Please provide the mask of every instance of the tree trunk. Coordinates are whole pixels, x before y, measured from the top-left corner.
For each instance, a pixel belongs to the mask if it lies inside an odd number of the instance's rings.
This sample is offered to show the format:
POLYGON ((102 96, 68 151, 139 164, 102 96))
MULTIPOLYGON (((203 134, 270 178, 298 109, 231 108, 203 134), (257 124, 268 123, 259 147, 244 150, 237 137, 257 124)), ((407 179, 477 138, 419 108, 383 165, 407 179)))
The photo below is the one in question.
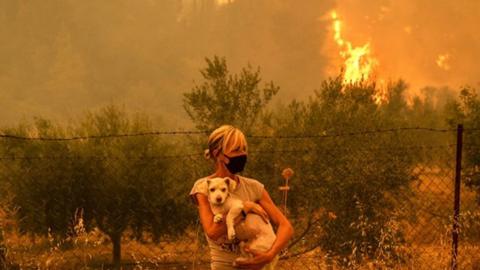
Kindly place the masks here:
POLYGON ((121 269, 121 234, 115 234, 110 237, 113 245, 113 261, 114 269, 119 270, 121 269))

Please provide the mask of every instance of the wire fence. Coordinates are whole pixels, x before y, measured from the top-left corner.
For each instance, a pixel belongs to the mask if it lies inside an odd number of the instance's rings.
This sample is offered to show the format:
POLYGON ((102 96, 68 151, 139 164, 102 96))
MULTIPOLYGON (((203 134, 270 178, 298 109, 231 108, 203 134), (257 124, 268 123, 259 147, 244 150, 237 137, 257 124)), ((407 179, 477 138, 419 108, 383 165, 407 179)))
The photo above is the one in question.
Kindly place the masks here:
MULTIPOLYGON (((480 149, 473 138, 480 135, 479 130, 467 129, 460 136, 457 129, 399 128, 392 129, 330 133, 283 135, 249 135, 249 160, 244 175, 261 180, 280 209, 289 194, 285 213, 294 226, 295 234, 278 265, 279 269, 475 269, 480 263, 480 231, 479 186, 476 182, 480 169, 474 158, 480 149), (289 181, 287 192, 282 172, 288 166, 295 172, 289 181), (458 136, 466 139, 458 144, 458 136), (463 151, 458 158, 459 146, 463 151)), ((4 268, 66 269, 112 268, 112 258, 118 258, 123 269, 209 269, 209 250, 195 209, 187 195, 195 180, 211 173, 212 168, 201 152, 206 131, 171 131, 113 135, 67 137, 27 137, 1 134, 0 175, 2 205, 0 212, 0 260, 4 268), (184 144, 168 143, 180 136, 184 144)))

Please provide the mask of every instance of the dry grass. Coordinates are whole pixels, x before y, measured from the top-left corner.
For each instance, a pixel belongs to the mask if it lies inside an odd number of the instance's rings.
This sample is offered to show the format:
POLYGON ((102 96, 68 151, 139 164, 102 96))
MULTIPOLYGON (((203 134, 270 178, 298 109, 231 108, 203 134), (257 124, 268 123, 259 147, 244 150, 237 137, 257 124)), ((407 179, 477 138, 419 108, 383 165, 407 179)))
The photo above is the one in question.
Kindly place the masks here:
MULTIPOLYGON (((428 220, 416 219, 415 223, 391 221, 385 230, 385 237, 389 237, 389 233, 401 230, 406 232, 407 244, 399 244, 394 247, 397 254, 402 254, 403 263, 389 253, 392 247, 381 242, 375 258, 364 259, 363 263, 346 262, 343 267, 338 265, 335 260, 329 258, 318 249, 301 256, 279 261, 278 269, 329 269, 333 270, 348 269, 420 269, 450 269, 451 259, 451 227, 448 222, 442 227, 429 227, 428 220), (427 233, 434 236, 427 241, 420 238, 427 233)), ((14 262, 22 269, 109 269, 111 265, 111 257, 112 247, 109 239, 98 230, 86 232, 80 219, 74 229, 76 236, 57 242, 51 237, 38 237, 32 238, 17 234, 14 220, 9 220, 3 211, 0 219, 4 228, 9 228, 4 232, 5 244, 8 249, 7 257, 10 262, 14 262)), ((147 234, 144 242, 132 240, 132 235, 127 232, 122 240, 122 260, 124 269, 209 269, 208 262, 208 249, 203 238, 203 232, 197 228, 191 228, 181 238, 173 240, 165 240, 155 244, 147 234)), ((466 225, 461 228, 461 232, 473 238, 466 239, 460 238, 459 253, 459 269, 479 269, 480 261, 480 241, 478 241, 478 233, 471 233, 480 228, 480 211, 467 211, 462 214, 462 219, 466 225)), ((351 255, 362 255, 360 249, 354 249, 359 253, 351 255)))
MULTIPOLYGON (((72 239, 68 242, 56 243, 47 238, 36 238, 34 244, 28 237, 10 233, 6 237, 9 250, 8 259, 16 263, 23 269, 109 269, 111 257, 111 244, 99 231, 94 231, 72 239)), ((193 230, 181 239, 174 242, 163 241, 157 244, 149 242, 143 243, 125 238, 122 242, 122 252, 124 269, 208 269, 208 248, 197 240, 193 230)), ((365 269, 449 269, 451 254, 450 242, 445 239, 445 242, 441 242, 434 245, 413 245, 404 247, 412 256, 406 262, 390 265, 383 259, 371 259, 360 265, 352 264, 343 268, 337 265, 318 249, 304 255, 279 261, 278 269, 365 269)), ((475 269, 474 266, 480 264, 480 244, 475 245, 461 245, 459 251, 459 269, 475 269)))
MULTIPOLYGON (((8 260, 17 263, 21 268, 32 269, 105 269, 111 266, 112 247, 110 242, 98 229, 94 231, 58 242, 48 237, 36 237, 34 244, 28 236, 20 236, 16 233, 7 233, 8 260)), ((162 269, 162 267, 175 267, 184 266, 191 267, 193 263, 200 264, 207 261, 206 252, 206 247, 199 244, 191 234, 187 233, 183 238, 174 242, 162 241, 158 243, 130 240, 128 233, 122 240, 122 262, 126 269, 162 269)))

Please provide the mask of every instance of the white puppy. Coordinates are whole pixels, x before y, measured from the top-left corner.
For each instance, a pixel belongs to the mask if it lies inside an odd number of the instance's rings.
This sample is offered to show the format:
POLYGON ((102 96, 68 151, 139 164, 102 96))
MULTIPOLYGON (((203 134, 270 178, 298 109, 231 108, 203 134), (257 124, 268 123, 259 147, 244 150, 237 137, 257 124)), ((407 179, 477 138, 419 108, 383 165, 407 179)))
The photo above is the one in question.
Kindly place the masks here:
MULTIPOLYGON (((270 223, 266 223, 259 215, 247 215, 245 221, 241 223, 235 228, 234 219, 241 214, 243 207, 243 202, 231 192, 235 189, 236 185, 235 181, 227 177, 223 178, 214 178, 206 180, 206 187, 211 208, 214 215, 214 222, 218 223, 222 221, 224 212, 226 214, 227 236, 230 241, 237 237, 241 242, 241 248, 242 254, 246 254, 244 248, 248 247, 251 251, 264 252, 269 250, 275 241, 276 236, 270 223)), ((263 269, 269 269, 268 266, 263 269)), ((237 261, 242 259, 240 257, 237 261)))
POLYGON ((234 219, 241 214, 241 212, 244 206, 242 201, 234 196, 230 191, 235 189, 236 185, 235 181, 227 177, 228 178, 213 178, 206 181, 207 186, 208 198, 212 211, 214 215, 214 222, 217 223, 221 222, 223 218, 223 214, 227 213, 226 219, 227 231, 227 236, 229 240, 233 240, 235 238, 234 219))

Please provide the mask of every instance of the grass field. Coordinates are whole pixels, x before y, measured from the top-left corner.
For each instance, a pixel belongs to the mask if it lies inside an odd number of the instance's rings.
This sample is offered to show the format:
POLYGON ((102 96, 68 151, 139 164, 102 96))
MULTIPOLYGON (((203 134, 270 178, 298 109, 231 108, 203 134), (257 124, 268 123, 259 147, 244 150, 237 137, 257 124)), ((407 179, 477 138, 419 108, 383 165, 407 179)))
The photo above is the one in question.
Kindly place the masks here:
MULTIPOLYGON (((6 234, 6 244, 9 249, 7 256, 8 260, 13 262, 22 269, 111 269, 111 243, 98 231, 94 231, 66 242, 56 243, 47 237, 43 238, 36 238, 33 244, 31 237, 6 234)), ((208 250, 201 238, 203 234, 199 235, 197 241, 195 230, 192 230, 183 237, 173 242, 163 241, 159 243, 145 242, 140 242, 123 237, 122 246, 122 261, 123 269, 208 269, 208 250)), ((361 265, 337 266, 318 249, 300 256, 279 261, 278 269, 411 269, 448 269, 451 261, 451 247, 447 238, 438 243, 433 245, 412 245, 405 247, 411 256, 404 263, 390 264, 382 260, 370 260, 361 265)), ((480 261, 480 243, 474 244, 462 244, 459 249, 459 269, 479 269, 480 261)))

